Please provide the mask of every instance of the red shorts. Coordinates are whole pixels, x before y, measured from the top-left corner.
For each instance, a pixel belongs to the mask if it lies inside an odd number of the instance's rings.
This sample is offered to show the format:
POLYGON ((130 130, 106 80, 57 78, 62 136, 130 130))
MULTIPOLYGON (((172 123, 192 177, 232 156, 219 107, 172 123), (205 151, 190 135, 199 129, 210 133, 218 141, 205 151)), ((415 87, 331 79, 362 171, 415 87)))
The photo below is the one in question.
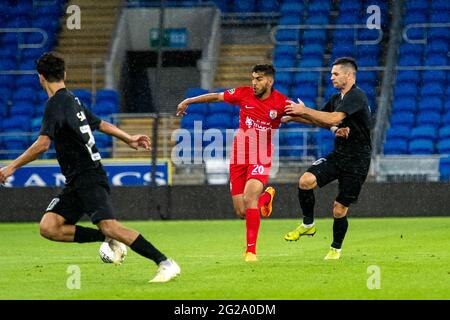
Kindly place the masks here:
POLYGON ((230 188, 232 196, 243 194, 246 182, 250 179, 256 179, 261 181, 265 186, 268 180, 271 167, 271 162, 263 165, 261 164, 230 164, 230 188))

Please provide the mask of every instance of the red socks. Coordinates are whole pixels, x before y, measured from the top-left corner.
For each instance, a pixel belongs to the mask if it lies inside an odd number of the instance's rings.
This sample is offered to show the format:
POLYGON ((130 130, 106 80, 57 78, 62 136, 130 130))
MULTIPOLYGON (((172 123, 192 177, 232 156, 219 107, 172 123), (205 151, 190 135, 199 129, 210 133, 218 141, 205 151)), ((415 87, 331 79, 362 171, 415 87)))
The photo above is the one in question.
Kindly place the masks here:
POLYGON ((271 199, 271 195, 267 192, 263 192, 260 196, 258 200, 258 209, 260 209, 260 208, 268 203, 269 203, 270 199, 271 199))
POLYGON ((255 208, 251 208, 253 209, 246 209, 246 220, 247 244, 247 248, 246 252, 250 252, 256 254, 256 243, 259 229, 260 225, 260 213, 259 209, 255 208))

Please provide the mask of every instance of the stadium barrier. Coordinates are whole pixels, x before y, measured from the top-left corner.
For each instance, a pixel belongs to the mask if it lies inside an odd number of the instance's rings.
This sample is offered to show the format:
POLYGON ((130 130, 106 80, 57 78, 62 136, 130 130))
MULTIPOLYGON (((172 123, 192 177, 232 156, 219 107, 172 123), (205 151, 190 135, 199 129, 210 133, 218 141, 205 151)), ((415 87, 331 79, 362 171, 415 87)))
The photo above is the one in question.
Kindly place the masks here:
MULTIPOLYGON (((217 185, 213 186, 166 186, 152 189, 148 187, 112 187, 112 202, 118 219, 123 220, 229 219, 234 218, 231 199, 228 185, 217 185)), ((374 183, 368 182, 364 186, 358 203, 351 206, 349 217, 390 217, 423 216, 448 216, 448 192, 450 184, 442 182, 374 183)), ((38 222, 47 206, 60 189, 48 187, 30 187, 28 188, 1 188, 0 193, 0 222, 38 222)), ((297 184, 280 184, 274 185, 277 191, 272 218, 300 218, 300 211, 297 196, 297 184)), ((331 217, 333 202, 337 194, 337 183, 333 183, 316 191, 316 217, 331 217)))

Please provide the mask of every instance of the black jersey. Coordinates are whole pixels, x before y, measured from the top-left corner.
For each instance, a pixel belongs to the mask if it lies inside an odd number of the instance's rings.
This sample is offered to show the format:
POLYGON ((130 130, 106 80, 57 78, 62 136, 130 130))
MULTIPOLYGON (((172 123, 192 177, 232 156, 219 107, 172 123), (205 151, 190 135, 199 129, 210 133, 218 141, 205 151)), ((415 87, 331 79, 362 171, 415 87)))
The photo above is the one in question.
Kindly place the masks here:
POLYGON ((45 135, 50 137, 54 143, 58 162, 61 168, 62 173, 66 178, 66 184, 68 184, 76 177, 88 171, 97 170, 101 173, 105 173, 100 162, 101 157, 96 147, 94 138, 92 131, 98 129, 101 122, 101 120, 84 106, 72 93, 65 88, 61 88, 48 101, 45 108, 40 135, 45 135))
POLYGON ((370 131, 371 119, 370 109, 366 95, 360 88, 355 85, 341 98, 341 93, 334 94, 321 110, 321 111, 332 112, 343 112, 347 115, 339 126, 340 127, 350 127, 350 133, 348 138, 337 137, 335 140, 335 147, 334 152, 345 157, 370 157, 372 148, 371 143, 370 131))

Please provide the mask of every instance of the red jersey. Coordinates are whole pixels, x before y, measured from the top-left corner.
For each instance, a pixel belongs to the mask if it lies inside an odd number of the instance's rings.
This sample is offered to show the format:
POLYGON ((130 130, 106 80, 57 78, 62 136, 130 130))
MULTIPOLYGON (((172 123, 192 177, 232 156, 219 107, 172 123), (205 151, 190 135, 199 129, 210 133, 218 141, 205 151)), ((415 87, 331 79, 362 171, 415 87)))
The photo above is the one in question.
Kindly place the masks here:
POLYGON ((228 90, 224 92, 224 101, 234 105, 239 105, 240 109, 240 129, 234 140, 233 147, 233 152, 232 156, 240 155, 245 157, 247 163, 249 156, 264 153, 271 157, 272 153, 272 129, 277 129, 281 122, 281 118, 284 114, 284 109, 288 98, 277 90, 273 89, 269 97, 263 100, 256 97, 251 86, 246 86, 228 90), (254 131, 256 140, 248 139, 254 131), (246 140, 245 149, 243 143, 244 139, 246 140))

